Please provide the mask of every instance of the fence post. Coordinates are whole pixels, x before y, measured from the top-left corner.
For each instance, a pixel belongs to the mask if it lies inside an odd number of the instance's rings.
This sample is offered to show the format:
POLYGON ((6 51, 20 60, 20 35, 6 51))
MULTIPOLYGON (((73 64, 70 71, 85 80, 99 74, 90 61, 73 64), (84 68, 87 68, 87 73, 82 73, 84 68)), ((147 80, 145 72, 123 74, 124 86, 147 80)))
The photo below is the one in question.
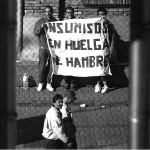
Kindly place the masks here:
POLYGON ((15 31, 16 21, 15 16, 16 8, 14 0, 0 0, 0 51, 1 51, 0 58, 0 70, 1 68, 0 75, 0 125, 0 149, 13 149, 15 148, 16 140, 16 123, 15 116, 16 118, 16 113, 15 106, 16 108, 15 101, 15 41, 15 35, 16 35, 15 31))
POLYGON ((16 56, 16 60, 19 60, 21 56, 21 54, 23 47, 23 17, 24 11, 23 13, 24 9, 23 8, 24 4, 24 0, 17 0, 17 5, 16 20, 17 24, 16 31, 16 54, 17 52, 16 56))
POLYGON ((148 0, 132 0, 131 3, 131 37, 130 58, 131 80, 130 89, 130 96, 129 109, 130 107, 129 116, 130 121, 129 142, 129 148, 132 149, 148 149, 149 147, 149 60, 150 60, 149 56, 150 40, 150 11, 149 13, 150 7, 150 1, 148 0))

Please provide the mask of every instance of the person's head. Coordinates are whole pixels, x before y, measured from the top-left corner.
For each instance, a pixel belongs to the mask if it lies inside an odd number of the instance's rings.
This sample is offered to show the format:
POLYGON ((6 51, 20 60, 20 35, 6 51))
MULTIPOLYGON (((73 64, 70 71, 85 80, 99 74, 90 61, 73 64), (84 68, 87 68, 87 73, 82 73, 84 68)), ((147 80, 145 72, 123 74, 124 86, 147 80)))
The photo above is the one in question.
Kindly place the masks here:
POLYGON ((56 94, 53 98, 53 106, 57 109, 61 109, 63 105, 63 96, 60 94, 56 94))
POLYGON ((75 92, 71 90, 67 90, 64 94, 64 97, 63 102, 67 104, 71 104, 73 101, 77 99, 76 96, 75 92))
POLYGON ((66 18, 68 19, 72 19, 74 16, 74 9, 70 6, 69 6, 65 8, 66 18))
POLYGON ((48 19, 49 21, 51 18, 53 13, 53 9, 52 6, 48 5, 46 7, 45 5, 45 10, 44 8, 46 16, 48 19))
POLYGON ((107 11, 105 8, 101 7, 97 10, 97 16, 101 19, 106 19, 107 11))

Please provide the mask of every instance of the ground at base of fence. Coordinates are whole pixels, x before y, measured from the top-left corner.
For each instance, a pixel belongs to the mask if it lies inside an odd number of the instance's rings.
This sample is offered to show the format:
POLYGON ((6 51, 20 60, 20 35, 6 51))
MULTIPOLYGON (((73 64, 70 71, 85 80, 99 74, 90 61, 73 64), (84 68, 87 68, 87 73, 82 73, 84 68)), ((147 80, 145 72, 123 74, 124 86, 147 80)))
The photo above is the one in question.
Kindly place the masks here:
MULTIPOLYGON (((76 93, 78 99, 73 103, 71 108, 73 113, 74 120, 77 128, 77 133, 76 133, 78 148, 81 149, 128 149, 128 138, 127 134, 128 130, 128 106, 125 104, 128 100, 128 87, 120 88, 112 90, 107 93, 103 94, 94 92, 94 87, 84 87, 77 90, 76 93), (80 107, 81 104, 85 104, 87 107, 80 107)), ((46 89, 42 91, 38 92, 36 88, 30 88, 26 90, 22 88, 16 87, 17 111, 17 142, 16 149, 45 149, 47 141, 41 136, 45 114, 49 108, 51 104, 52 98, 56 93, 64 94, 64 88, 60 87, 55 90, 57 91, 50 92, 46 89)))

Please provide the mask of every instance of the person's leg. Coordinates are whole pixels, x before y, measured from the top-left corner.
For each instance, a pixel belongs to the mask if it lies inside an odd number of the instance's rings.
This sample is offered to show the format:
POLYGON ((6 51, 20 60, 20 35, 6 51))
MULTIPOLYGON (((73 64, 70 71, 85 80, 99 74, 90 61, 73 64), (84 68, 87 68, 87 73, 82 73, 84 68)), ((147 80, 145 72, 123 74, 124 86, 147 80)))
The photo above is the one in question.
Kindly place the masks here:
POLYGON ((52 139, 48 140, 48 142, 46 148, 47 149, 65 149, 65 145, 62 141, 58 140, 53 140, 52 139))
POLYGON ((38 82, 40 83, 44 83, 44 79, 45 67, 47 60, 47 56, 48 58, 46 51, 46 49, 39 48, 39 58, 38 71, 38 82))
POLYGON ((70 83, 70 87, 74 92, 77 88, 76 83, 76 77, 72 76, 70 78, 71 85, 70 83))
POLYGON ((51 91, 55 90, 53 89, 51 84, 52 80, 53 73, 52 75, 53 71, 53 65, 52 58, 48 49, 47 50, 48 59, 47 59, 49 66, 48 64, 49 69, 48 67, 49 71, 48 69, 47 81, 47 85, 46 88, 50 91, 51 91))
POLYGON ((97 80, 97 84, 95 86, 95 92, 97 93, 101 91, 101 76, 98 76, 96 82, 97 80))
POLYGON ((97 85, 98 83, 101 87, 102 85, 102 83, 101 76, 98 76, 96 82, 97 80, 97 85))
POLYGON ((57 146, 57 141, 56 140, 52 140, 51 139, 47 140, 46 150, 47 149, 55 149, 57 146))
POLYGON ((70 77, 68 76, 63 76, 63 81, 61 82, 63 82, 62 86, 67 90, 70 89, 70 77))
POLYGON ((71 141, 73 144, 72 150, 73 149, 77 149, 77 143, 76 138, 72 138, 71 141))
POLYGON ((66 147, 65 143, 64 143, 60 140, 56 140, 58 141, 57 145, 57 149, 65 149, 66 147))
POLYGON ((108 83, 108 76, 102 76, 101 79, 103 83, 104 86, 103 87, 101 91, 101 93, 105 93, 109 90, 108 83))
POLYGON ((42 90, 43 86, 43 85, 45 81, 44 76, 45 78, 44 74, 45 76, 45 66, 47 61, 47 57, 48 57, 46 53, 46 50, 42 48, 39 48, 39 56, 38 71, 38 81, 39 85, 37 89, 38 91, 42 90))
POLYGON ((70 84, 70 77, 68 76, 64 76, 63 78, 65 82, 65 84, 70 84))
POLYGON ((51 84, 52 80, 52 78, 53 66, 51 65, 53 65, 51 57, 51 55, 48 49, 47 48, 48 60, 48 68, 49 66, 48 70, 49 68, 47 78, 47 83, 51 84))
POLYGON ((77 143, 76 138, 70 138, 70 140, 72 144, 72 146, 70 147, 69 148, 66 144, 66 149, 77 149, 77 143))
POLYGON ((101 76, 101 80, 104 86, 107 85, 108 87, 108 76, 101 76))

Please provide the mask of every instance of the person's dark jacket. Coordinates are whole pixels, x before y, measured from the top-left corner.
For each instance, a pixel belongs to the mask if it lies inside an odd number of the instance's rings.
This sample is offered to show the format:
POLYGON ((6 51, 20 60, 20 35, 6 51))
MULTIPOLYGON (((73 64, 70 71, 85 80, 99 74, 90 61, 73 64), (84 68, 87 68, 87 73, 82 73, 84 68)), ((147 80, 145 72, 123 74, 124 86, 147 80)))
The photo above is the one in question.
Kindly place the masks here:
MULTIPOLYGON (((47 23, 48 21, 46 17, 43 17, 39 19, 35 24, 33 32, 35 36, 38 36, 39 47, 46 48, 48 48, 47 41, 45 33, 44 28, 41 28, 41 26, 43 23, 47 23)), ((52 16, 51 23, 53 21, 57 21, 57 19, 56 19, 53 17, 52 16)))
POLYGON ((108 29, 109 35, 110 50, 111 57, 110 58, 110 62, 114 64, 118 63, 117 62, 116 46, 117 34, 117 33, 115 29, 113 24, 107 20, 108 29))
POLYGON ((113 53, 115 51, 116 47, 116 32, 112 23, 108 21, 107 20, 108 26, 109 37, 110 47, 110 52, 113 53))
POLYGON ((60 110, 62 114, 62 119, 64 127, 64 130, 67 136, 72 139, 73 138, 75 138, 76 130, 76 129, 72 115, 71 111, 70 110, 70 109, 67 104, 63 103, 63 105, 61 109, 60 110))

